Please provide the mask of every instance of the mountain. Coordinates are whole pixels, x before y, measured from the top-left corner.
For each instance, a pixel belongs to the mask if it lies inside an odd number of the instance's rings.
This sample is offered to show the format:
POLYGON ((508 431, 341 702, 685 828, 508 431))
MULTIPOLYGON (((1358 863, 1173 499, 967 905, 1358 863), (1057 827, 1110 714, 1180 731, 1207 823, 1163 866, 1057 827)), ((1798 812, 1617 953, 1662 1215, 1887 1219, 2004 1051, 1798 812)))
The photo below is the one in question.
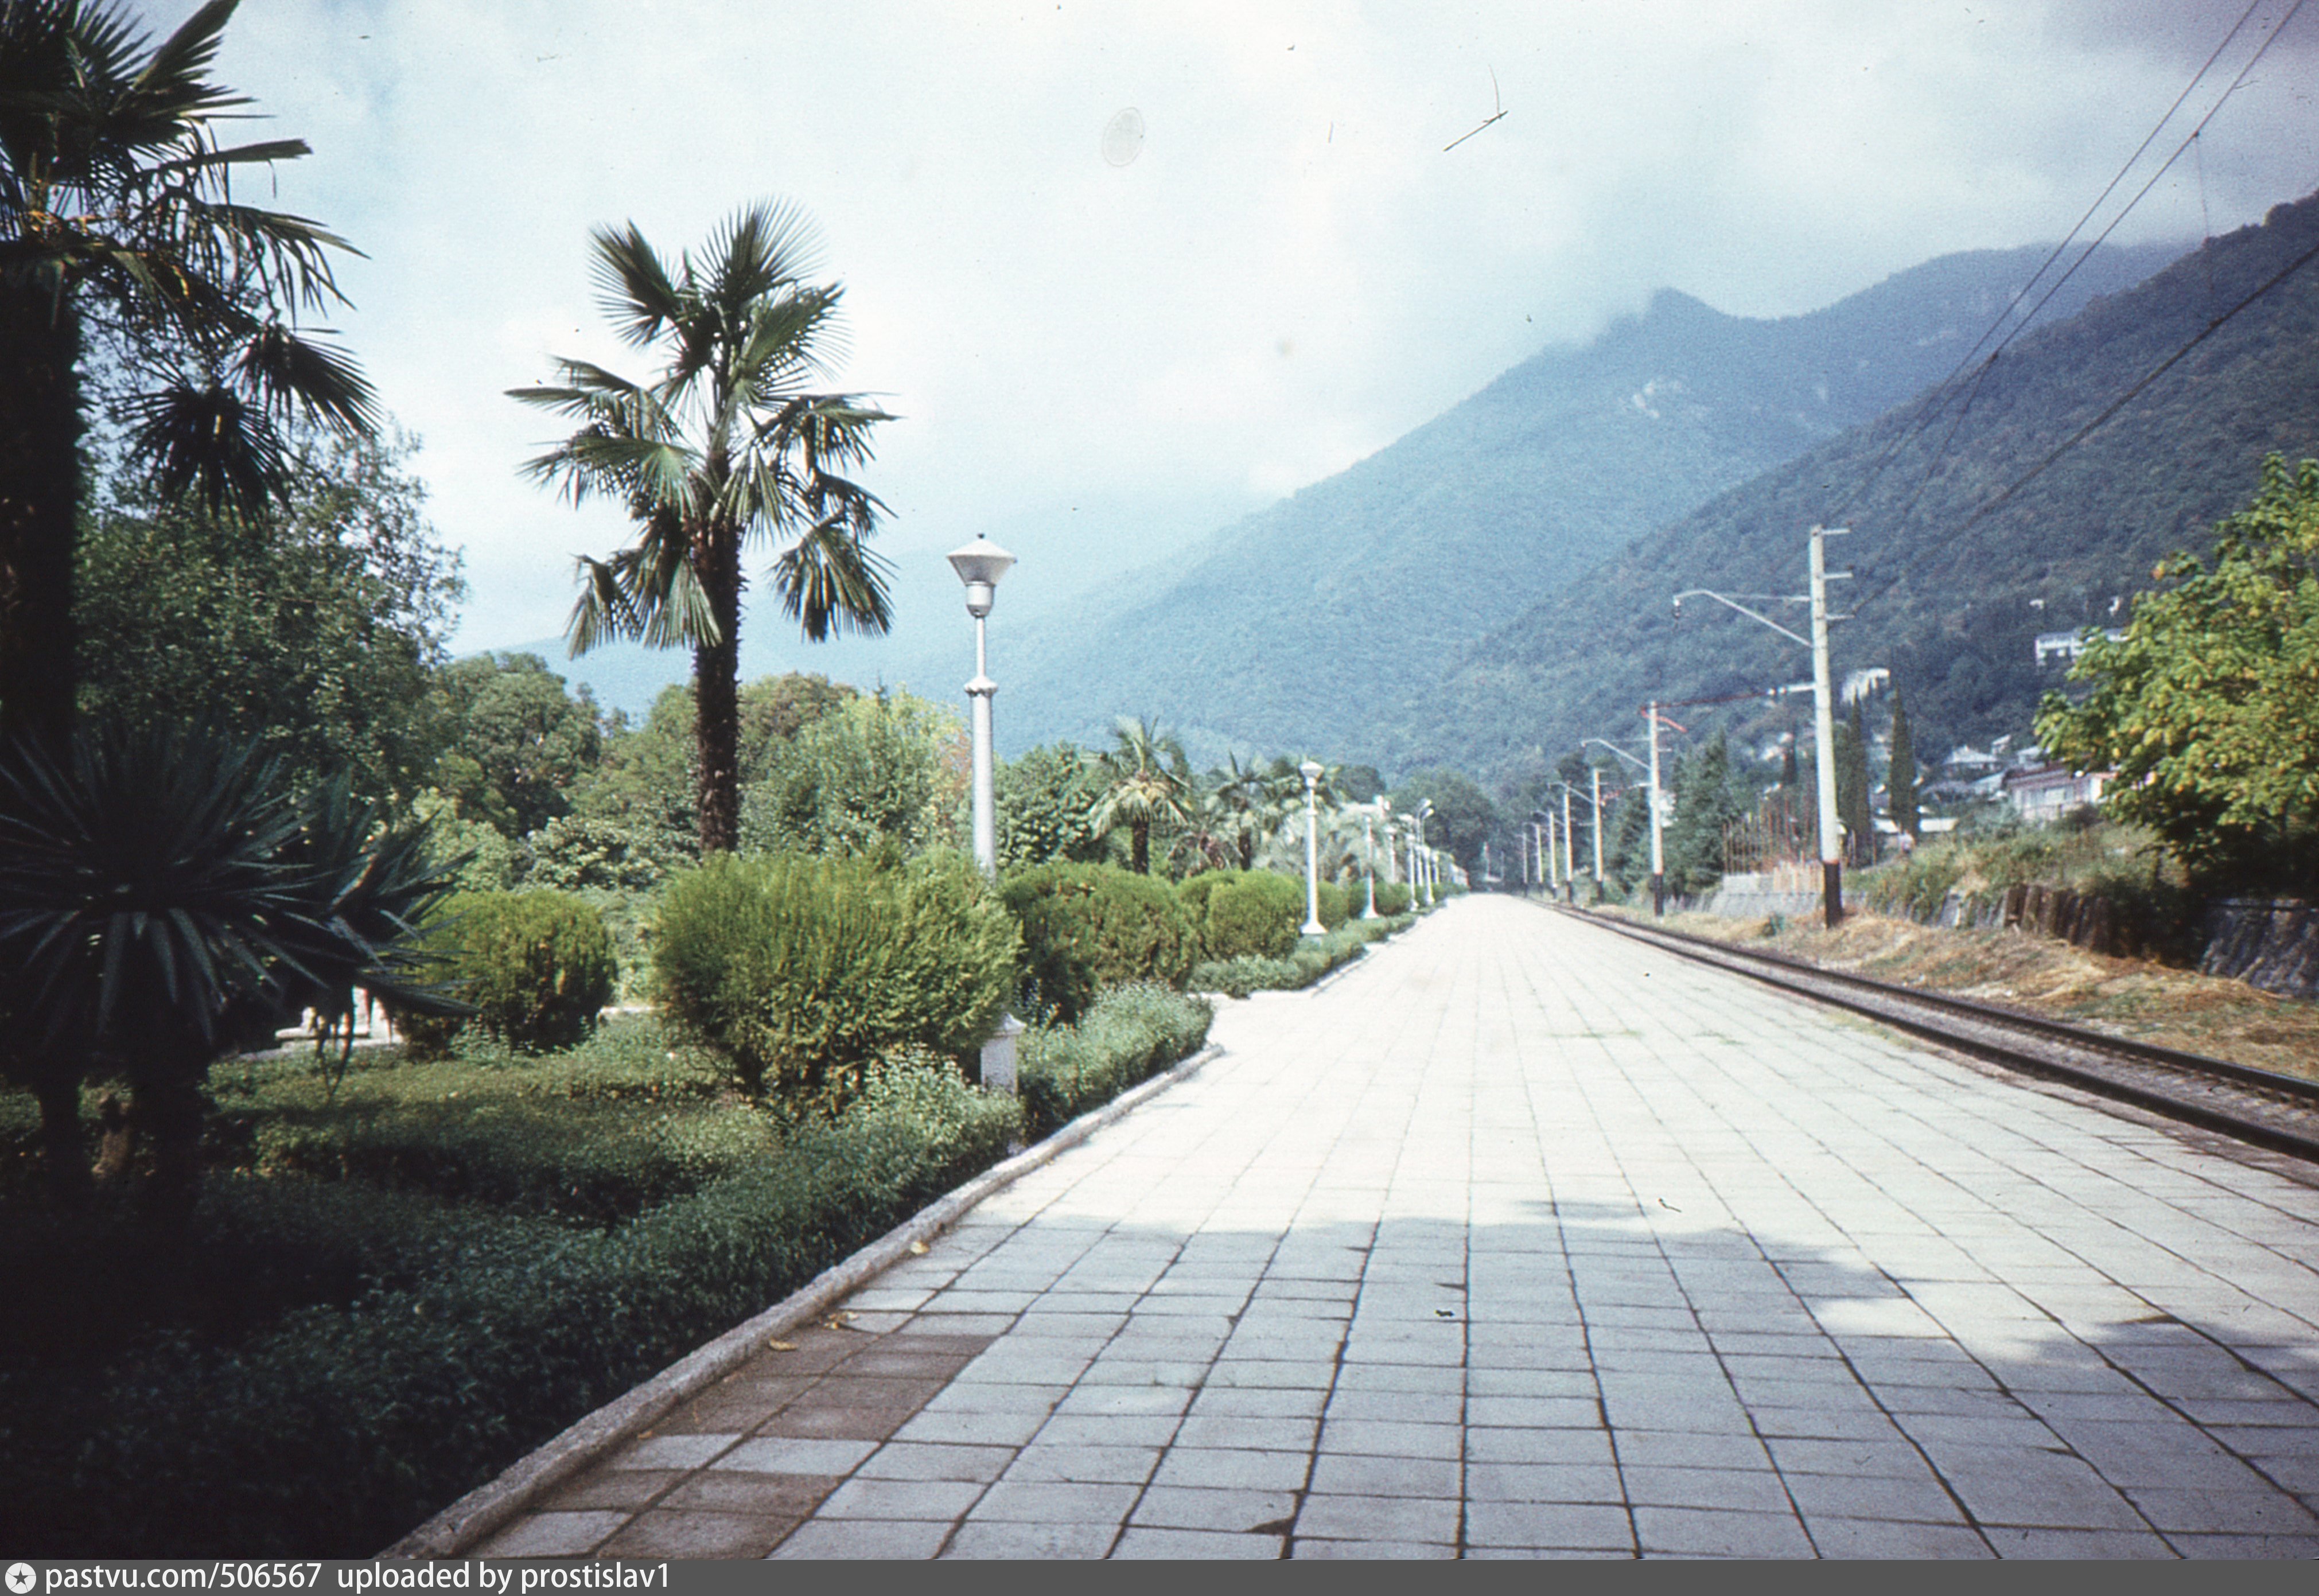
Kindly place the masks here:
MULTIPOLYGON (((2156 559, 2184 546, 2204 552, 2212 523, 2251 497, 2264 453, 2319 454, 2319 262, 2307 261, 2227 320, 2224 314, 2319 247, 2319 194, 2204 246, 2134 288, 2096 299, 2068 321, 2025 335, 1975 389, 1933 406, 1905 404, 1721 495, 1639 540, 1593 572, 1530 605, 1382 712, 1374 753, 1387 765, 1446 764, 1501 776, 1560 756, 1587 736, 1638 737, 1640 704, 1792 682, 1809 675, 1806 651, 1744 618, 1703 601, 1673 615, 1670 596, 1697 587, 1739 594, 1802 591, 1807 531, 1815 523, 1850 526, 1829 561, 1858 573, 1834 596, 1854 618, 1836 629, 1832 652, 1837 673, 1885 666, 1905 691, 1919 755, 1936 761, 1954 742, 2026 731, 2039 695, 2063 675, 2035 657, 2038 635, 2120 623, 2156 559), (2208 328, 2211 335, 2102 425, 2102 412, 2208 328), (2021 480, 2089 425, 2096 428, 2026 483, 2021 480)), ((1700 722, 1754 733, 1809 726, 1808 699, 1706 713, 1700 722)))
MULTIPOLYGON (((1671 290, 1585 347, 1548 348, 1371 457, 1214 535, 1171 582, 1148 572, 1088 592, 1064 613, 1010 626, 994 643, 1005 695, 999 722, 1005 752, 1058 736, 1097 739, 1118 714, 1157 714, 1205 762, 1231 748, 1352 754, 1378 743, 1377 710, 1430 688, 1450 663, 1548 595, 1564 592, 1642 534, 1881 413, 1947 373, 2046 257, 2043 248, 1945 256, 1815 312, 1775 320, 1731 317, 1671 290)), ((2049 323, 2158 269, 2172 250, 2103 249, 2039 315, 2049 323)), ((1402 741, 1413 758, 1465 744, 1412 735, 1402 741)))

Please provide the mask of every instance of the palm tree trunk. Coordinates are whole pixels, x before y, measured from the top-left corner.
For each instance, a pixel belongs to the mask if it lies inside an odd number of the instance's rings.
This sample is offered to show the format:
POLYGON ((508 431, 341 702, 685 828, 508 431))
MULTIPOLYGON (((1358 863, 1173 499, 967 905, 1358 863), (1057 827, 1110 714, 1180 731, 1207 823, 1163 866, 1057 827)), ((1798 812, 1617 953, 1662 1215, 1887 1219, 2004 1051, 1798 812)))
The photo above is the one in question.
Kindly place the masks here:
POLYGON ((1131 822, 1132 848, 1131 861, 1132 870, 1139 874, 1149 874, 1149 843, 1150 825, 1148 821, 1131 822))
POLYGON ((717 641, 695 646, 697 797, 699 847, 704 857, 712 852, 735 851, 738 839, 738 636, 742 582, 738 528, 719 525, 704 533, 699 573, 717 629, 717 641))
POLYGON ((27 735, 60 748, 71 725, 75 685, 73 604, 76 518, 81 486, 81 402, 76 365, 81 343, 78 314, 68 302, 56 302, 39 283, 0 281, 0 735, 27 735))

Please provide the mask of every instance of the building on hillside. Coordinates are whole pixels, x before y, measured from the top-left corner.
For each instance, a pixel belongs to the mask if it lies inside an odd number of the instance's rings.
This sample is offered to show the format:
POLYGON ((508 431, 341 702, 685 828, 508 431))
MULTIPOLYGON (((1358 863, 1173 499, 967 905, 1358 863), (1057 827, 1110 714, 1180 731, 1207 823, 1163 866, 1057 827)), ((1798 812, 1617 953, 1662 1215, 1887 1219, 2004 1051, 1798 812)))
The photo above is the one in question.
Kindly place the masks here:
POLYGON ((2002 794, 2026 821, 2046 823, 2054 821, 2071 810, 2099 803, 2107 783, 2115 778, 2115 772, 2074 772, 2061 764, 2042 763, 2007 771, 2001 778, 2002 794))
MULTIPOLYGON (((2052 632, 2038 635, 2035 641, 2035 663, 2041 667, 2054 663, 2071 664, 2082 655, 2093 628, 2086 628, 2074 632, 2052 632)), ((2106 628, 2100 634, 2114 642, 2123 640, 2125 632, 2118 628, 2106 628)))

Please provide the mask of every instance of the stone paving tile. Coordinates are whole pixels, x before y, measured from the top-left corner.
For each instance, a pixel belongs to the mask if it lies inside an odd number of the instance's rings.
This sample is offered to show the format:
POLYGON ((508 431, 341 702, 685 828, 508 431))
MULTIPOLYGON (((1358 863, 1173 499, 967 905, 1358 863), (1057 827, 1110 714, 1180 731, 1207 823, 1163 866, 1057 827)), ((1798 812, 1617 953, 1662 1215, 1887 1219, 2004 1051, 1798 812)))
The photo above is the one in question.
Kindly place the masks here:
POLYGON ((2309 1556, 2319 1543, 2319 1186, 2300 1166, 2109 1111, 1502 899, 1462 899, 1320 990, 1227 1005, 1214 1026, 1221 1058, 994 1197, 846 1303, 841 1329, 811 1326, 680 1406, 621 1456, 560 1488, 491 1544, 555 1557, 658 1547, 796 1556, 1584 1555, 2309 1556))

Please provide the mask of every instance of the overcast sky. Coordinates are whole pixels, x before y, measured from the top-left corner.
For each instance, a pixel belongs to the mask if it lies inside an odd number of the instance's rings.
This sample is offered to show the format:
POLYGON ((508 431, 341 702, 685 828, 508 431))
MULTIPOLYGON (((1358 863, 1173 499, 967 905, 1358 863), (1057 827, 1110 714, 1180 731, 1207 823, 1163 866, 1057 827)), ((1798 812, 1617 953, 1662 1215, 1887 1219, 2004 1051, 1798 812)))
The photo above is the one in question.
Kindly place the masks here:
MULTIPOLYGON (((838 382, 881 394, 895 413, 867 479, 896 512, 880 543, 898 560, 923 561, 982 530, 1037 543, 1050 594, 1069 587, 1068 564, 1101 571, 1342 469, 1552 342, 1585 338, 1670 285, 1736 314, 1783 315, 1818 307, 1941 252, 2056 239, 2073 224, 2244 10, 2243 0, 1956 5, 1923 0, 1448 5, 1092 3, 796 5, 784 0, 244 0, 217 72, 315 154, 278 169, 275 204, 324 220, 367 254, 341 272, 357 308, 335 319, 399 420, 422 437, 433 518, 473 583, 458 645, 493 647, 557 634, 571 603, 571 555, 609 553, 627 534, 616 506, 576 512, 516 474, 554 428, 502 392, 548 376, 551 355, 582 355, 642 375, 645 365, 605 331, 585 272, 590 227, 630 220, 672 255, 751 199, 782 196, 818 219, 826 277, 844 282, 850 345, 838 382), (1105 134, 1130 109, 1143 128, 1140 146, 1105 134), (1505 117, 1450 151, 1443 148, 1502 107, 1505 117)), ((2116 237, 2195 241, 2319 186, 2318 4, 2288 30, 2116 237)), ((2204 115, 2291 0, 2263 5, 2188 111, 2204 115)), ((157 32, 193 5, 150 5, 157 32)))

